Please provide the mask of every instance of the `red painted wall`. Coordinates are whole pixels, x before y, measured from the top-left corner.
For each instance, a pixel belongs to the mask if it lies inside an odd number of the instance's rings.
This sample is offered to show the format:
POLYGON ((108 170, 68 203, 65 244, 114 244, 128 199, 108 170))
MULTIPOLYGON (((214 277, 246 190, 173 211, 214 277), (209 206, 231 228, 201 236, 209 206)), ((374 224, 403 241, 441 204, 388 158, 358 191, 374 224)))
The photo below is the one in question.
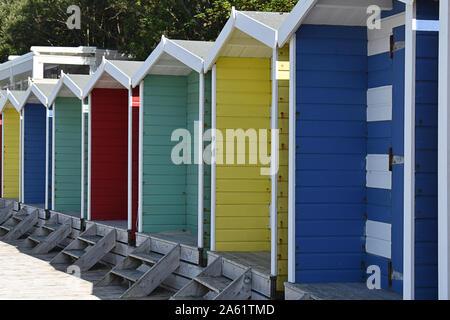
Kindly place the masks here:
POLYGON ((93 89, 91 101, 92 122, 91 171, 91 220, 127 220, 127 171, 128 149, 127 144, 128 140, 127 136, 128 118, 128 90, 106 89, 93 89))
MULTIPOLYGON (((3 123, 2 119, 2 115, 0 113, 0 144, 1 148, 3 148, 2 137, 2 127, 3 123)), ((2 154, 3 154, 0 150, 0 183, 2 180, 2 167, 3 163, 2 154)), ((1 197, 1 193, 0 191, 0 195, 1 197)), ((1 184, 0 186, 1 188, 1 184)))

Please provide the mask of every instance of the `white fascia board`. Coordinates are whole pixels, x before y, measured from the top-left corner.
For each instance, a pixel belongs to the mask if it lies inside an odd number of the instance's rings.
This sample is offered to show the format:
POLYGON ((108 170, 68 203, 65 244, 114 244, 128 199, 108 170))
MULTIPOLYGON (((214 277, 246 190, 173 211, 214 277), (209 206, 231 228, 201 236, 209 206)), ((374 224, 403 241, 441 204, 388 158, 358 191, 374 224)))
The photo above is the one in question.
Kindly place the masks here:
POLYGON ((60 91, 63 85, 63 79, 65 76, 65 74, 62 74, 62 76, 56 84, 55 87, 50 95, 48 100, 48 104, 47 107, 51 106, 54 102, 60 91))
POLYGON ((203 68, 203 59, 182 47, 177 44, 169 39, 167 39, 164 50, 165 52, 181 62, 196 72, 201 73, 203 68))
POLYGON ((104 59, 101 65, 90 79, 88 83, 84 89, 83 88, 82 97, 83 99, 87 97, 95 87, 97 83, 105 71, 107 73, 114 79, 124 87, 124 88, 129 89, 131 85, 131 79, 119 69, 114 65, 110 62, 108 60, 104 59))
POLYGON ((105 70, 106 66, 106 62, 104 58, 101 64, 97 69, 96 71, 91 77, 88 83, 80 95, 84 98, 88 95, 95 86, 98 81, 105 70))
POLYGON ((70 77, 70 75, 65 75, 63 80, 63 84, 72 91, 73 94, 81 100, 82 99, 83 89, 79 87, 74 83, 70 77))
POLYGON ((401 2, 407 4, 405 5, 409 5, 412 4, 414 0, 398 0, 401 2))
POLYGON ((242 13, 238 11, 236 13, 236 18, 235 27, 245 33, 257 40, 263 43, 272 49, 276 47, 277 41, 277 31, 270 27, 242 13))
POLYGON ((32 86, 30 85, 26 91, 24 96, 22 100, 22 101, 19 102, 18 111, 20 112, 22 110, 24 106, 27 102, 32 92, 32 86))
POLYGON ((30 87, 32 92, 38 99, 41 103, 42 104, 46 107, 48 106, 48 99, 44 93, 40 90, 38 86, 36 86, 33 82, 30 87))
POLYGON ((234 9, 233 9, 230 17, 214 43, 209 53, 204 61, 204 71, 206 72, 210 70, 215 63, 218 58, 220 52, 223 47, 230 36, 235 26, 236 20, 236 13, 234 9))
POLYGON ((309 12, 316 4, 318 0, 306 0, 304 1, 299 1, 278 30, 278 44, 281 49, 286 43, 297 30, 309 12))
POLYGON ((60 79, 57 83, 53 91, 48 100, 48 107, 52 105, 58 96, 60 91, 61 90, 63 86, 65 86, 70 90, 71 90, 73 94, 81 100, 82 96, 83 90, 76 85, 70 78, 68 75, 63 73, 61 78, 60 79))
POLYGON ((163 36, 160 42, 157 47, 156 47, 145 61, 141 68, 135 74, 132 79, 132 86, 133 88, 140 84, 140 83, 145 77, 154 64, 156 63, 162 54, 163 54, 166 41, 166 38, 163 36))
POLYGON ((16 112, 20 112, 20 103, 12 93, 12 92, 8 90, 7 98, 15 108, 18 111, 16 112))
POLYGON ((4 106, 6 105, 7 100, 5 96, 3 96, 0 92, 0 113, 4 112, 3 111, 4 106))
POLYGON ((105 59, 105 67, 104 71, 106 72, 114 78, 117 82, 121 84, 124 88, 129 89, 131 85, 131 78, 129 77, 109 61, 105 59))

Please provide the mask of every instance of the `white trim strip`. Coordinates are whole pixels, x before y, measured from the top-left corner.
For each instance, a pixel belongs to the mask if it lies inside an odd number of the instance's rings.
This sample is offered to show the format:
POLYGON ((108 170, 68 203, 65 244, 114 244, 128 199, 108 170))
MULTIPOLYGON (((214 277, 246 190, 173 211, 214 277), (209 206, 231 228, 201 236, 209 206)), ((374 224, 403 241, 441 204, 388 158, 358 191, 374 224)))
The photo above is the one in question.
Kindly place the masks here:
POLYGON ((439 24, 440 24, 439 20, 420 20, 414 19, 413 22, 413 30, 419 31, 438 32, 439 32, 439 24))
POLYGON ((416 16, 416 2, 406 5, 405 50, 405 94, 404 141, 404 229, 403 256, 403 298, 406 300, 414 300, 415 294, 415 223, 414 217, 415 215, 415 93, 416 71, 416 32, 413 28, 413 20, 416 16))
POLYGON ((139 85, 140 98, 139 113, 139 162, 138 167, 139 165, 138 192, 138 232, 143 232, 143 137, 143 129, 144 123, 143 119, 144 113, 144 80, 142 80, 139 85))
POLYGON ((212 95, 211 108, 211 124, 212 122, 211 128, 212 132, 211 137, 211 211, 210 226, 211 230, 210 235, 210 250, 215 252, 216 244, 216 102, 216 92, 217 88, 216 73, 216 66, 214 63, 212 70, 212 80, 211 91, 212 95))
POLYGON ((444 300, 450 299, 450 201, 450 190, 449 185, 450 165, 449 161, 450 157, 450 146, 449 142, 450 130, 450 115, 449 111, 450 105, 449 89, 450 81, 450 46, 449 42, 450 32, 450 25, 449 21, 450 15, 450 6, 448 1, 440 1, 440 14, 441 26, 439 34, 439 95, 438 138, 438 275, 439 299, 444 300))

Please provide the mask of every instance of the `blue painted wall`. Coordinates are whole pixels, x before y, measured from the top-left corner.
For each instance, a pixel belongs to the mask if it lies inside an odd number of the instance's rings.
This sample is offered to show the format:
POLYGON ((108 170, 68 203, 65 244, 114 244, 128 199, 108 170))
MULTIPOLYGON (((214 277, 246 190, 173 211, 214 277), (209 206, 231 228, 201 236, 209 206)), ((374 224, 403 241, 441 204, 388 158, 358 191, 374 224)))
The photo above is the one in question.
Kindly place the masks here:
POLYGON ((364 280, 364 246, 365 206, 366 193, 365 184, 365 158, 367 153, 366 140, 367 133, 366 116, 367 70, 367 33, 365 28, 358 27, 325 26, 303 25, 297 32, 297 69, 296 180, 296 282, 356 282, 364 280))
POLYGON ((46 146, 46 110, 44 106, 40 104, 27 104, 24 108, 24 202, 27 204, 45 204, 45 182, 46 146))
MULTIPOLYGON (((415 223, 416 246, 415 257, 415 283, 416 287, 415 294, 415 299, 437 299, 438 294, 437 287, 438 283, 437 252, 437 135, 438 81, 438 32, 417 32, 417 40, 416 87, 416 157, 415 214, 416 218, 415 223)), ((426 0, 418 0, 417 5, 417 19, 423 19, 438 20, 438 3, 426 0)))

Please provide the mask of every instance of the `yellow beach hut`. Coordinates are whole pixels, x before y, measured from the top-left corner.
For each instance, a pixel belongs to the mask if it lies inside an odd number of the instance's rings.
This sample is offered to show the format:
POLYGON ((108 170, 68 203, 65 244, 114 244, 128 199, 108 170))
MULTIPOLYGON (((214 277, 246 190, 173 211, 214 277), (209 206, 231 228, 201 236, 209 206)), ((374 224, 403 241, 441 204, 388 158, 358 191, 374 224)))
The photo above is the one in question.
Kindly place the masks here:
POLYGON ((5 98, 0 106, 0 111, 2 114, 2 119, 3 123, 2 128, 2 198, 13 199, 18 199, 20 202, 20 191, 21 179, 20 168, 21 154, 20 137, 21 133, 20 114, 18 110, 20 102, 24 95, 25 91, 12 91, 8 90, 2 94, 6 97, 5 98))
POLYGON ((233 8, 229 19, 205 60, 205 71, 212 70, 212 127, 213 131, 212 148, 215 152, 212 163, 211 184, 211 250, 240 258, 250 264, 257 263, 270 278, 269 292, 260 291, 259 293, 273 297, 275 290, 282 291, 284 282, 287 278, 287 208, 288 112, 288 52, 288 48, 278 49, 277 44, 278 29, 287 17, 287 13, 237 11, 233 8))

